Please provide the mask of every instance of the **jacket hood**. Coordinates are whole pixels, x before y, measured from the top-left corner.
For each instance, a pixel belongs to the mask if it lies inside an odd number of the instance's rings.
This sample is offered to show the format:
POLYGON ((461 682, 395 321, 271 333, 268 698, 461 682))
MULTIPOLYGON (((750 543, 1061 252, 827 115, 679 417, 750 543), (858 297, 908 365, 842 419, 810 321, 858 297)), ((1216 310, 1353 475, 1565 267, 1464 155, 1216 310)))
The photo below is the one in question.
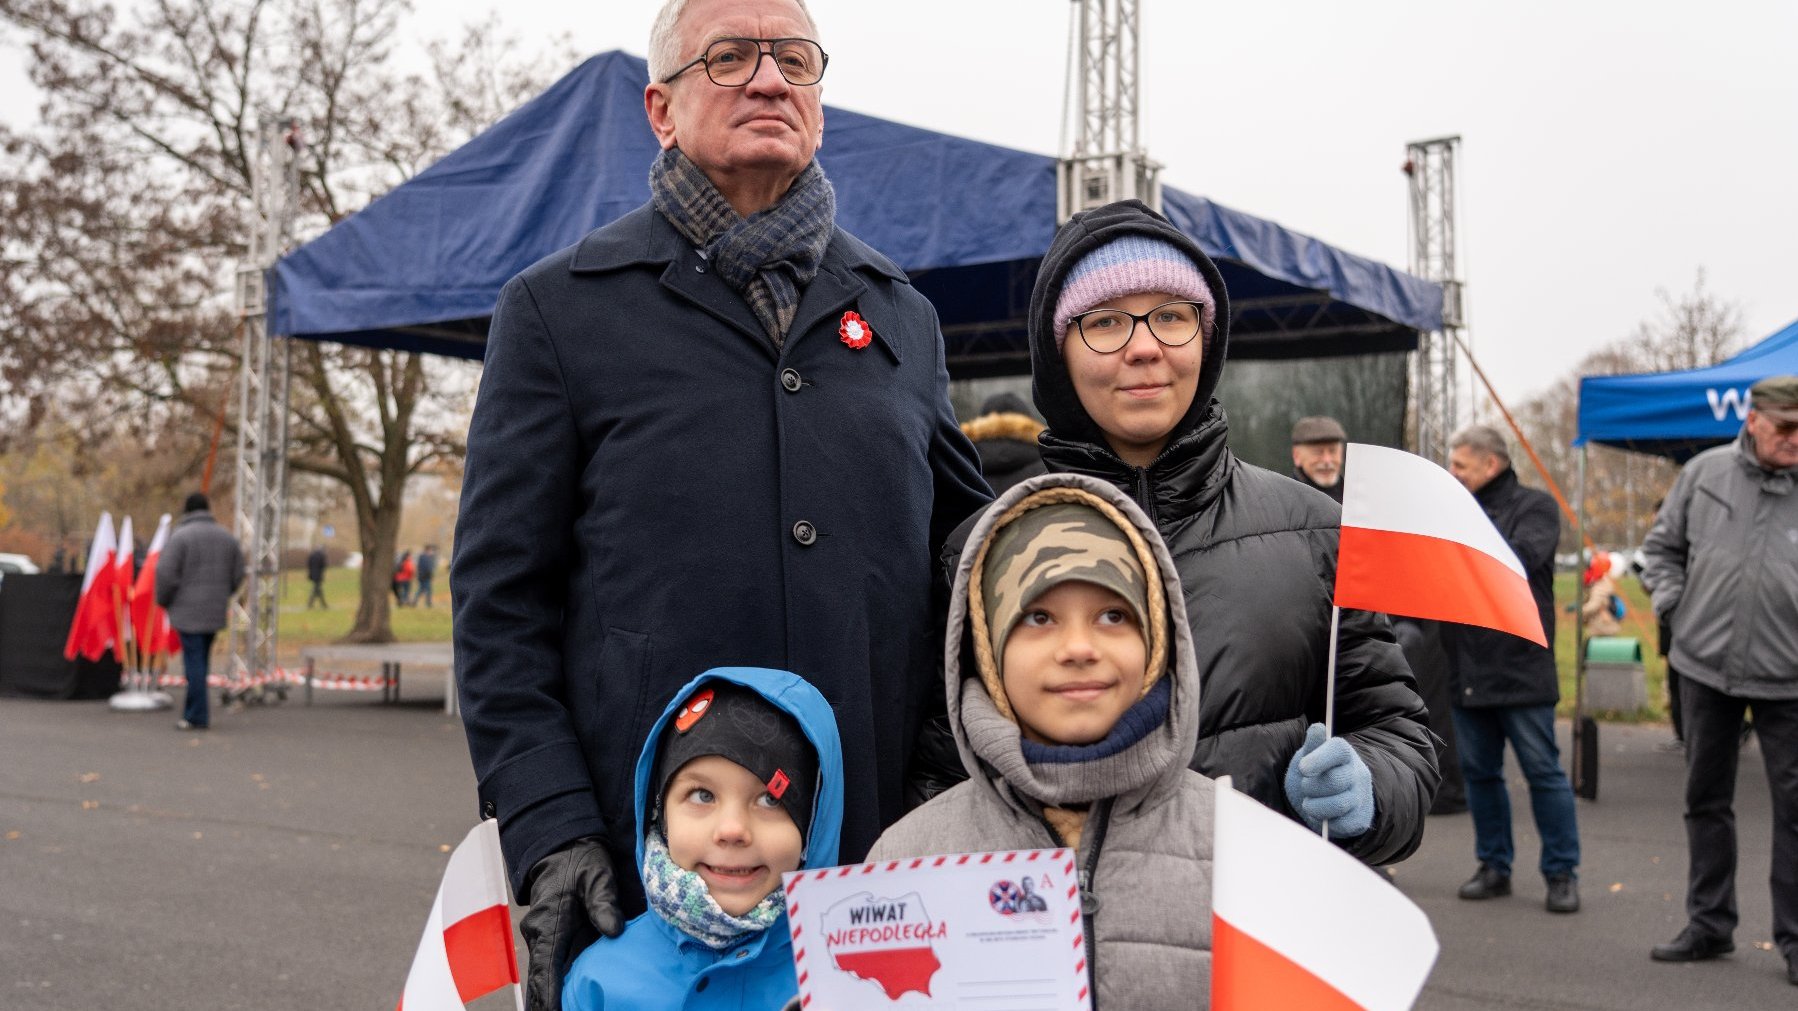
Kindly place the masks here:
POLYGON ((974 443, 1008 440, 1026 442, 1033 451, 1038 437, 1046 426, 1027 414, 1008 412, 981 415, 960 424, 961 430, 974 443))
POLYGON ((1054 436, 1109 447, 1103 432, 1081 406, 1053 332, 1054 309, 1069 273, 1090 251, 1127 235, 1143 235, 1170 243, 1186 253, 1201 272, 1216 299, 1214 332, 1207 341, 1194 401, 1168 437, 1170 448, 1199 426, 1213 410, 1215 393, 1226 360, 1231 316, 1228 293, 1219 269, 1194 241, 1139 200, 1125 200, 1080 213, 1059 228, 1043 260, 1030 299, 1028 326, 1035 404, 1054 436))
POLYGON ((803 858, 802 867, 823 867, 837 864, 844 798, 842 750, 833 709, 818 690, 807 681, 788 671, 749 667, 721 667, 701 673, 678 691, 651 729, 637 763, 634 780, 636 821, 639 827, 636 842, 636 866, 643 866, 657 744, 683 701, 705 682, 723 681, 753 689, 774 706, 790 715, 799 725, 818 754, 819 782, 803 858))
POLYGON ((1082 490, 1118 509, 1151 549, 1162 587, 1169 639, 1167 668, 1161 680, 1169 686, 1167 718, 1132 747, 1134 765, 1139 771, 1145 761, 1155 766, 1143 786, 1120 797, 1125 807, 1187 771, 1196 747, 1199 723, 1199 684, 1195 657, 1178 572, 1156 528, 1137 505, 1111 483, 1081 474, 1054 473, 1032 478, 1003 493, 975 522, 955 572, 945 643, 945 690, 950 724, 963 765, 973 779, 1011 805, 1030 808, 1077 798, 1055 796, 1056 784, 1039 777, 1024 759, 1017 725, 996 714, 972 661, 969 585, 974 564, 1005 512, 1024 499, 1043 489, 1067 487, 1082 490), (970 711, 970 698, 979 711, 970 711))

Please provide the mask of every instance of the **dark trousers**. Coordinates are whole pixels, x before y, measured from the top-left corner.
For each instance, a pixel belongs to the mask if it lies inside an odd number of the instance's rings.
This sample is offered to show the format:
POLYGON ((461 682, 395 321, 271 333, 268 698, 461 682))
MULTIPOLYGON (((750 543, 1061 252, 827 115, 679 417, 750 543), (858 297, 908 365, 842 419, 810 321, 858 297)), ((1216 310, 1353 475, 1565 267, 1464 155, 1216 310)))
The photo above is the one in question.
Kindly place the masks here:
POLYGON ((1772 867, 1770 880, 1774 941, 1786 958, 1798 957, 1798 700, 1751 700, 1725 694, 1686 677, 1681 679, 1682 713, 1687 750, 1686 823, 1689 851, 1688 916, 1692 924, 1716 936, 1730 937, 1738 923, 1735 883, 1737 844, 1733 806, 1743 721, 1751 708, 1769 783, 1773 818, 1772 867))
POLYGON ((413 606, 416 606, 421 599, 427 608, 433 607, 432 586, 432 577, 420 576, 417 581, 416 591, 412 600, 413 606))
POLYGON ((1531 809, 1541 842, 1539 868, 1544 877, 1575 872, 1580 861, 1576 806, 1570 783, 1561 767, 1554 732, 1554 709, 1553 705, 1482 708, 1452 708, 1459 753, 1476 834, 1476 855, 1481 862, 1509 876, 1514 853, 1509 796, 1504 777, 1503 750, 1507 739, 1529 784, 1531 809))
POLYGON ((328 609, 328 605, 324 596, 322 588, 322 580, 313 580, 311 583, 311 592, 306 605, 307 609, 311 609, 313 601, 317 601, 320 608, 328 609))
POLYGON ((192 725, 202 727, 209 725, 208 681, 210 652, 217 632, 178 632, 180 642, 187 687, 183 713, 183 718, 192 725))

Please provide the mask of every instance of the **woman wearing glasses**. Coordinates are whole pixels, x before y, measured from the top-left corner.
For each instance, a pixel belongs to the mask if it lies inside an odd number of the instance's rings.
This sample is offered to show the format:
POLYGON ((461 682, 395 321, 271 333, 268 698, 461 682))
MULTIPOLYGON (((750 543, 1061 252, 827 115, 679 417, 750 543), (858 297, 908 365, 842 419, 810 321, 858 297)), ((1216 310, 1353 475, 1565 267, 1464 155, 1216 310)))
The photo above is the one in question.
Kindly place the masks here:
POLYGON ((1155 521, 1179 568, 1201 676, 1200 740, 1192 767, 1209 776, 1231 774, 1237 789, 1316 828, 1328 817, 1332 839, 1362 860, 1377 864, 1400 860, 1416 848, 1438 779, 1434 747, 1412 677, 1384 616, 1344 611, 1338 648, 1334 739, 1324 742, 1322 725, 1339 507, 1327 497, 1281 475, 1241 462, 1229 451, 1225 410, 1215 397, 1227 355, 1230 313, 1223 277, 1210 259, 1171 223, 1135 200, 1079 214, 1058 231, 1035 283, 1029 317, 1035 404, 1049 426, 1040 441, 1048 470, 1078 472, 1109 480, 1130 494, 1155 521))

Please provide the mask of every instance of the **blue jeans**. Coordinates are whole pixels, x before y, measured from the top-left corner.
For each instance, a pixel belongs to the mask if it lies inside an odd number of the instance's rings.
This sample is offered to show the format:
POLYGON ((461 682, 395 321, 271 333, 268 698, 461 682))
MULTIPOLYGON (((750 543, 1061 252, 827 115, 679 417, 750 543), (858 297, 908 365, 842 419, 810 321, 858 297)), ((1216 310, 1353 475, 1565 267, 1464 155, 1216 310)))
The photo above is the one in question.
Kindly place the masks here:
POLYGON ((1509 796, 1504 779, 1503 748, 1508 738, 1529 785, 1532 812, 1542 845, 1539 868, 1544 876, 1575 873, 1580 858, 1574 795, 1561 767, 1554 732, 1554 709, 1553 705, 1467 709, 1455 706, 1453 716, 1460 758, 1476 833, 1476 854, 1481 863, 1509 876, 1514 853, 1509 796))
POLYGON ((178 632, 187 686, 183 715, 183 719, 194 726, 203 727, 209 725, 208 683, 209 665, 209 655, 217 632, 178 632))

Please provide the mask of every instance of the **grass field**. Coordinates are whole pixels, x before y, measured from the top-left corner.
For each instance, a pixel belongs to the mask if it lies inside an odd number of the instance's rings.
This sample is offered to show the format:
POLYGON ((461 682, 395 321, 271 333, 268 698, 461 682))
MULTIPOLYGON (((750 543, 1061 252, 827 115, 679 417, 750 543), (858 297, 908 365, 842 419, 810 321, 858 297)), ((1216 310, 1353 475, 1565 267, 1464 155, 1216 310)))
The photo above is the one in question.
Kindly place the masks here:
MULTIPOLYGON (((301 571, 286 572, 282 598, 280 638, 283 662, 297 663, 299 650, 308 645, 330 643, 342 638, 350 628, 358 601, 360 572, 339 568, 326 571, 325 594, 330 610, 304 610, 310 585, 301 571)), ((1655 651, 1656 629, 1649 600, 1638 580, 1630 576, 1619 583, 1629 609, 1624 621, 1624 634, 1640 638, 1643 642, 1649 706, 1639 712, 1603 714, 1609 718, 1632 722, 1667 720, 1664 691, 1665 664, 1655 651)), ((392 628, 398 642, 448 641, 452 630, 446 573, 440 572, 434 585, 434 608, 410 607, 392 609, 392 628)), ((1557 619, 1556 652, 1561 681, 1561 715, 1572 713, 1574 694, 1574 616, 1565 608, 1574 598, 1576 573, 1564 572, 1556 576, 1557 619)))
MULTIPOLYGON (((330 609, 304 609, 311 587, 302 570, 285 572, 281 598, 280 653, 285 663, 297 663, 299 650, 305 646, 335 642, 349 632, 359 601, 360 570, 336 568, 325 571, 324 594, 330 609)), ((396 640, 404 642, 448 641, 452 627, 446 574, 441 568, 433 586, 433 607, 396 607, 391 610, 392 629, 396 640)))

